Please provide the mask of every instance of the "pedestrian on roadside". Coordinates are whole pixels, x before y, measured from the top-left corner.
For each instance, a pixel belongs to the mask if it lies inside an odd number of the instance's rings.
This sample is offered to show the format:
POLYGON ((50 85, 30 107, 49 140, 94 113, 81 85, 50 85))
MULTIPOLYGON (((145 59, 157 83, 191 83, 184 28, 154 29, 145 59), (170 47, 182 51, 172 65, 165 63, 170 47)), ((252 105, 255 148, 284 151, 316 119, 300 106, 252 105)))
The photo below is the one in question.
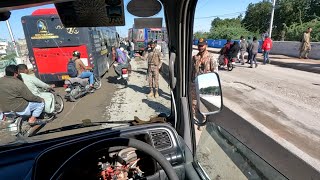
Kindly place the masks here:
POLYGON ((258 66, 257 62, 256 57, 258 53, 259 45, 259 43, 256 37, 255 38, 254 36, 253 41, 250 48, 251 56, 250 65, 251 63, 250 68, 253 68, 253 61, 255 64, 256 69, 258 66))
POLYGON ((248 55, 247 58, 247 62, 245 62, 251 64, 251 62, 252 54, 250 49, 252 49, 252 46, 251 48, 253 41, 251 39, 250 35, 248 38, 248 42, 247 45, 248 43, 247 51, 248 55))
POLYGON ((229 58, 229 60, 233 61, 238 58, 237 57, 237 56, 240 50, 240 47, 239 42, 235 41, 234 42, 233 44, 232 44, 228 54, 229 58))
POLYGON ((130 44, 131 48, 130 46, 130 54, 131 58, 134 58, 134 49, 135 51, 134 47, 135 45, 133 41, 131 41, 130 44))
POLYGON ((311 43, 309 42, 311 42, 310 38, 311 40, 311 36, 312 28, 310 27, 308 27, 307 31, 304 33, 301 41, 300 52, 300 57, 299 57, 300 59, 304 58, 305 59, 309 59, 308 56, 309 52, 310 54, 311 48, 311 43))
POLYGON ((269 36, 268 31, 267 31, 263 33, 262 36, 262 41, 263 43, 265 39, 267 39, 265 38, 269 36))
POLYGON ((241 65, 244 65, 244 58, 245 54, 247 51, 248 44, 247 43, 244 37, 242 36, 241 35, 240 42, 240 51, 241 61, 241 65))
POLYGON ((270 63, 271 62, 269 58, 269 54, 272 48, 272 42, 271 38, 267 35, 263 43, 262 48, 264 60, 263 62, 264 66, 266 63, 270 63))

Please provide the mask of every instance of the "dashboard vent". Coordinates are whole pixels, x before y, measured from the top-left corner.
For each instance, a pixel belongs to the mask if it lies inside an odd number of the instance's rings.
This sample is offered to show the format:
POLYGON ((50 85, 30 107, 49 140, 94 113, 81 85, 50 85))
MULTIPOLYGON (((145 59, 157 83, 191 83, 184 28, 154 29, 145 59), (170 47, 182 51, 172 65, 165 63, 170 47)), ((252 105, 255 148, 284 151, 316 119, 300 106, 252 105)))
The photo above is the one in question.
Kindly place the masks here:
POLYGON ((170 136, 168 132, 166 131, 155 131, 151 132, 151 137, 154 147, 158 150, 163 150, 168 149, 172 147, 172 144, 170 136))

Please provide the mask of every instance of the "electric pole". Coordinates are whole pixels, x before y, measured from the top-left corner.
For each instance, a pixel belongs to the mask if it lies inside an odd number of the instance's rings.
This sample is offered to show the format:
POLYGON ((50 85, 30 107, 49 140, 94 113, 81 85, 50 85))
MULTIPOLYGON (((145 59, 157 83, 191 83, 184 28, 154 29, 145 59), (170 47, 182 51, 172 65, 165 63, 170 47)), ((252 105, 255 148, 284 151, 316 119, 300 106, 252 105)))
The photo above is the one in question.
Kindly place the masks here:
POLYGON ((271 0, 273 1, 272 6, 271 18, 270 23, 269 32, 269 36, 271 39, 273 26, 274 14, 276 2, 276 0, 271 0))
POLYGON ((6 20, 6 23, 8 28, 9 34, 10 32, 11 39, 13 43, 17 58, 18 56, 19 58, 19 53, 18 52, 16 43, 13 35, 9 21, 10 20, 6 20))

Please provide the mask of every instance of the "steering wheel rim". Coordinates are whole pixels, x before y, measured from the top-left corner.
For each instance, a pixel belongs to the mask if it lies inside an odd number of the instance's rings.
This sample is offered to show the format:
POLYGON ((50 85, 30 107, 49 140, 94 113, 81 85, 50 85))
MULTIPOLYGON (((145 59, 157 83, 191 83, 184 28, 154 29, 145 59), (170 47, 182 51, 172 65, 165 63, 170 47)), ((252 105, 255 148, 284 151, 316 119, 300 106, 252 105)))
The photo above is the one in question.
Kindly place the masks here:
POLYGON ((74 161, 78 158, 80 158, 88 152, 93 150, 97 148, 104 148, 108 147, 125 146, 132 147, 147 154, 157 161, 163 169, 166 174, 170 180, 179 180, 179 179, 174 169, 171 165, 161 153, 151 146, 150 145, 139 140, 128 138, 113 138, 109 139, 106 139, 98 141, 86 146, 78 151, 66 160, 55 172, 49 180, 53 180, 60 179, 62 174, 65 170, 66 168, 70 168, 71 163, 74 161))

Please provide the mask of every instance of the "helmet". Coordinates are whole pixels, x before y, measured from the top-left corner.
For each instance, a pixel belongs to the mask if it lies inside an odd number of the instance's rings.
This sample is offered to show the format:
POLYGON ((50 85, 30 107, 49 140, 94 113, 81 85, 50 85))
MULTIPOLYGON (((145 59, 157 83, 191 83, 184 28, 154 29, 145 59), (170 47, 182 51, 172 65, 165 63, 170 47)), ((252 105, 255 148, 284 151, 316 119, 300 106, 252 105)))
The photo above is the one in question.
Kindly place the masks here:
POLYGON ((73 51, 73 57, 77 57, 80 58, 80 54, 81 55, 79 51, 73 51))

